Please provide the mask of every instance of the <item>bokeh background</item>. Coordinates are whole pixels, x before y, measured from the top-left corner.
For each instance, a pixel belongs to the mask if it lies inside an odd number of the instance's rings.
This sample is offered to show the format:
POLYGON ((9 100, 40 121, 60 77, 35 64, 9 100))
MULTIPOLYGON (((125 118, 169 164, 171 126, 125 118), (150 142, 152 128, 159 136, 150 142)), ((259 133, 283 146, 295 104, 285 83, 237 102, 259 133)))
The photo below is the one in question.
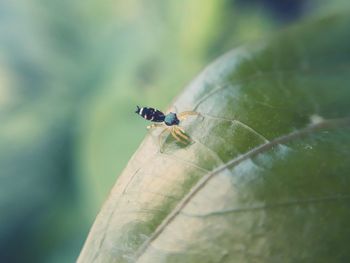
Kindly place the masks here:
POLYGON ((119 174, 146 134, 146 122, 134 114, 135 105, 150 106, 166 109, 173 99, 196 74, 215 58, 234 47, 244 44, 258 42, 297 21, 336 12, 349 4, 347 0, 185 0, 87 0, 83 1, 53 0, 0 0, 0 262, 75 262, 94 218, 119 174))

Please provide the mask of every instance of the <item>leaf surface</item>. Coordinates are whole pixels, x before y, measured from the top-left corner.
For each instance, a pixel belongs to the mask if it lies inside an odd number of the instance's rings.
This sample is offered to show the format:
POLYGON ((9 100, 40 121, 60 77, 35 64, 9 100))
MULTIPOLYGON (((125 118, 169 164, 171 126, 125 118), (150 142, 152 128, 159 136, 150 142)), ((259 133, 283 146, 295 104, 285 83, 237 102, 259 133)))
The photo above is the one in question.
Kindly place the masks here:
POLYGON ((350 20, 345 16, 338 15, 291 28, 263 44, 234 50, 217 60, 202 72, 173 103, 177 111, 194 110, 202 115, 197 117, 190 117, 181 124, 194 142, 185 146, 177 143, 166 133, 161 150, 157 140, 161 130, 153 130, 134 155, 118 180, 95 222, 79 258, 80 262, 329 262, 349 261, 350 255, 347 245, 350 241, 350 211, 349 207, 350 191, 349 163, 350 141, 350 91, 348 85, 350 77, 350 32, 348 28, 350 20))

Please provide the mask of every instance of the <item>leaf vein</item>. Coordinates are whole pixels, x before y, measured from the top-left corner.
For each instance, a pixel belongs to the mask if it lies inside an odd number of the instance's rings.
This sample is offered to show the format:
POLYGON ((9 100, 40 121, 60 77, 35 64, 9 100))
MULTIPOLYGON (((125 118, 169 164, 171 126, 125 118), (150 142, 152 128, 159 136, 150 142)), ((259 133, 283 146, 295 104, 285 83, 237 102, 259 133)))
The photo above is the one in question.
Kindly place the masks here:
POLYGON ((275 208, 286 207, 298 205, 305 205, 313 203, 319 203, 339 201, 350 199, 350 195, 341 195, 337 194, 339 195, 328 196, 324 197, 312 198, 297 200, 292 200, 284 202, 280 202, 267 204, 262 204, 245 207, 230 208, 228 209, 220 210, 207 213, 203 214, 193 214, 182 212, 181 211, 181 215, 187 216, 190 217, 206 217, 215 216, 232 213, 247 212, 258 210, 274 209, 275 208))
POLYGON ((165 229, 181 212, 182 210, 194 197, 213 177, 226 169, 240 163, 261 153, 265 152, 270 149, 277 145, 286 143, 295 139, 302 138, 312 133, 323 130, 328 129, 333 129, 337 128, 350 126, 350 117, 343 118, 339 118, 335 119, 324 120, 318 123, 312 124, 303 129, 295 131, 285 135, 283 135, 273 140, 266 143, 260 145, 244 154, 241 155, 227 162, 226 164, 219 167, 208 173, 200 179, 194 187, 190 191, 180 202, 171 213, 167 216, 150 237, 150 238, 143 243, 140 247, 136 253, 136 258, 140 258, 151 244, 165 229))

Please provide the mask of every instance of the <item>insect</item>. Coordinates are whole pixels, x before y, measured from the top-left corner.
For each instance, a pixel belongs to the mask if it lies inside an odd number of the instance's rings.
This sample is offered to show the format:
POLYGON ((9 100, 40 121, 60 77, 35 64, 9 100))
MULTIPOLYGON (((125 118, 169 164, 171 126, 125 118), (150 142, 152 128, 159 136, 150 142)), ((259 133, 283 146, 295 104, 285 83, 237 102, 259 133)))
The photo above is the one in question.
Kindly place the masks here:
POLYGON ((186 144, 191 140, 186 134, 183 128, 182 129, 179 125, 181 121, 186 119, 188 116, 195 115, 199 115, 199 113, 192 111, 185 111, 178 114, 172 112, 165 114, 159 110, 153 108, 147 107, 142 107, 142 109, 138 105, 135 112, 145 119, 154 122, 154 123, 146 127, 150 129, 158 127, 164 127, 164 130, 160 133, 159 138, 159 145, 161 145, 161 137, 166 131, 170 131, 171 135, 178 141, 181 143, 186 144))

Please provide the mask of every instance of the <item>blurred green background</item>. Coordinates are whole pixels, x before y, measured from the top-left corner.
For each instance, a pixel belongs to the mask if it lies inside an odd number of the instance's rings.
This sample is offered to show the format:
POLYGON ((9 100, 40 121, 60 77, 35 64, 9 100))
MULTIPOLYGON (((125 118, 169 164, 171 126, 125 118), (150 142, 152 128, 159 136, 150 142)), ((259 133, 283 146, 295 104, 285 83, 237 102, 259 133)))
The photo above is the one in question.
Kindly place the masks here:
POLYGON ((151 1, 131 0, 94 0, 78 1, 56 0, 0 1, 0 221, 0 262, 75 262, 94 218, 117 177, 145 135, 147 123, 134 114, 135 105, 150 106, 165 109, 173 99, 196 74, 215 58, 234 47, 247 43, 258 42, 288 25, 306 17, 328 14, 350 5, 346 0, 329 1, 295 0, 204 0, 155 0, 151 1))

